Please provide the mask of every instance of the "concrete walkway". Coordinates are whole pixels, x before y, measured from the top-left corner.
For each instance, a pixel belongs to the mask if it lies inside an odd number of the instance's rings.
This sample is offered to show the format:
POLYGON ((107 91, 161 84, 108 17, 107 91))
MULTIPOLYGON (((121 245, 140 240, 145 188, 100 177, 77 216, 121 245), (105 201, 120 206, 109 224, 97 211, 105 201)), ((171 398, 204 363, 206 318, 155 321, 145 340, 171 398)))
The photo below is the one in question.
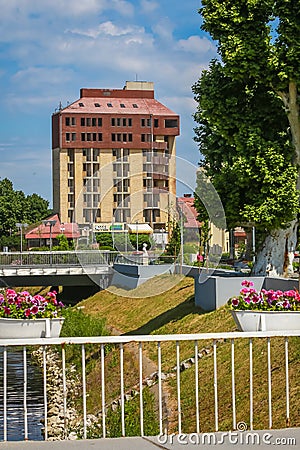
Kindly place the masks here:
POLYGON ((219 448, 223 450, 248 448, 257 449, 271 448, 273 447, 296 450, 300 447, 300 428, 290 428, 288 429, 235 432, 221 433, 223 432, 195 435, 197 434, 156 437, 134 437, 84 440, 68 441, 37 441, 17 442, 13 441, 5 442, 0 442, 0 450, 97 450, 147 450, 164 449, 171 450, 203 448, 204 449, 219 448))

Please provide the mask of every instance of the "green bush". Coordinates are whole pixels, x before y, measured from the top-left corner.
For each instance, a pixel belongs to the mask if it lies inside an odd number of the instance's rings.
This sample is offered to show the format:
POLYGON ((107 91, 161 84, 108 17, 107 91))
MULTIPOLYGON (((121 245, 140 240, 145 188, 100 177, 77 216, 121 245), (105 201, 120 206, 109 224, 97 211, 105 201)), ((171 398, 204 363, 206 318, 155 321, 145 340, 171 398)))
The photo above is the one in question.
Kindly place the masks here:
MULTIPOLYGON (((83 310, 75 307, 68 307, 62 312, 65 319, 60 336, 63 337, 74 337, 97 336, 106 336, 110 334, 106 327, 106 322, 103 318, 95 316, 91 316, 84 313, 83 310)), ((80 372, 81 370, 81 358, 82 352, 81 345, 71 345, 65 347, 66 353, 66 361, 75 365, 80 372)), ((94 361, 99 357, 100 345, 86 344, 85 349, 87 361, 86 366, 87 374, 94 366, 94 361)), ((110 350, 111 346, 106 345, 105 350, 106 354, 110 350)))

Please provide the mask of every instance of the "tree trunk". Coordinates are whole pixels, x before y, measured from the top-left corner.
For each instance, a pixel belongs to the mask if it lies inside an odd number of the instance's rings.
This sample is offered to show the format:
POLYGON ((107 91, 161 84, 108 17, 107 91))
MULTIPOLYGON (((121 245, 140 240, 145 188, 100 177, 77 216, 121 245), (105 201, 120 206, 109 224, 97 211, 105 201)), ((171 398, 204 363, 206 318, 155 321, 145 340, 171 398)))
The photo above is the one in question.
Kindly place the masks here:
POLYGON ((298 221, 295 219, 287 228, 273 231, 265 240, 261 250, 259 251, 253 270, 254 275, 284 276, 287 277, 293 273, 293 265, 294 253, 297 243, 297 233, 298 221))

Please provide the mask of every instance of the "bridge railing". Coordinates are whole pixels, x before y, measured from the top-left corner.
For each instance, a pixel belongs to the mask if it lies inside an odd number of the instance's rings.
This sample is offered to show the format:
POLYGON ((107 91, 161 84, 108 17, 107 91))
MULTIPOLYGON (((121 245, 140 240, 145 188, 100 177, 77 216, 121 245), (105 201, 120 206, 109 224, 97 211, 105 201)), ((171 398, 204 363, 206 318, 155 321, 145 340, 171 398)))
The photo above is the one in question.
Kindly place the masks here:
POLYGON ((41 252, 37 251, 19 252, 0 252, 0 266, 27 266, 31 267, 36 266, 44 266, 49 265, 62 266, 74 266, 97 265, 112 265, 118 254, 118 252, 92 250, 90 251, 81 250, 77 251, 52 251, 54 252, 47 251, 41 252))
POLYGON ((251 432, 256 429, 284 428, 290 425, 299 427, 298 406, 300 388, 295 365, 291 374, 290 345, 299 345, 299 331, 285 332, 242 332, 198 334, 156 335, 131 335, 96 337, 25 339, 0 340, 0 348, 3 352, 3 366, 0 378, 3 382, 2 433, 0 439, 7 440, 11 418, 8 413, 7 368, 8 353, 15 347, 22 346, 21 365, 24 369, 16 371, 16 377, 23 377, 23 395, 24 399, 23 418, 24 440, 30 439, 31 431, 28 425, 29 409, 27 395, 28 374, 27 355, 37 345, 40 350, 44 394, 43 417, 44 428, 43 436, 46 440, 53 435, 53 423, 61 430, 61 438, 66 439, 79 432, 81 438, 95 437, 96 429, 100 438, 113 437, 111 423, 120 425, 120 435, 128 436, 128 416, 130 407, 125 406, 135 397, 139 427, 136 435, 146 436, 146 389, 155 389, 153 410, 157 421, 157 432, 161 443, 165 436, 174 433, 195 433, 236 430, 251 432), (77 425, 72 425, 69 408, 69 401, 73 391, 80 392, 76 402, 81 411, 76 420, 77 425), (74 347, 78 349, 81 367, 75 369, 67 363, 66 354, 74 347), (59 350, 58 357, 59 374, 53 375, 49 354, 54 349, 59 350), (156 369, 151 374, 145 362, 145 352, 151 353, 156 369), (86 363, 91 361, 91 355, 98 374, 90 380, 86 363), (88 399, 92 399, 92 403, 97 411, 96 422, 91 423, 92 417, 89 413, 88 399), (264 365, 265 379, 257 378, 257 364, 264 365), (279 338, 281 357, 278 358, 278 345, 275 352, 272 346, 279 338), (272 394, 279 382, 281 395, 278 401, 278 391, 272 394), (76 383, 68 378, 72 372, 76 374, 76 383), (52 379, 61 393, 53 392, 52 379), (53 396, 61 403, 53 406, 53 396), (111 410, 117 416, 110 422, 111 410), (134 373, 129 378, 128 371, 129 366, 134 373), (282 419, 278 427, 278 413, 282 419), (208 379, 211 387, 207 390, 208 379))

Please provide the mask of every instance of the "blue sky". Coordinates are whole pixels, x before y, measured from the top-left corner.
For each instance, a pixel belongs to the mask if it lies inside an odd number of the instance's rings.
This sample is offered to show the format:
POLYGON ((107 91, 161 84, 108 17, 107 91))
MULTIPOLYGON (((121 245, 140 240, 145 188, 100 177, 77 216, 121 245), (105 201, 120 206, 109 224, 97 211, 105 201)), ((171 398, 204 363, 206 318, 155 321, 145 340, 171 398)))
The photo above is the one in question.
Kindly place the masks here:
POLYGON ((80 87, 111 88, 123 88, 125 81, 136 80, 154 81, 156 98, 181 116, 181 134, 177 142, 177 155, 196 165, 199 160, 199 152, 193 140, 193 129, 195 125, 192 116, 196 109, 191 88, 211 59, 216 57, 216 48, 209 38, 200 30, 201 17, 198 13, 201 0, 67 0, 0 0, 0 24, 1 28, 0 43, 0 78, 2 94, 0 101, 0 177, 12 179, 15 189, 21 189, 27 194, 37 193, 52 202, 51 143, 51 115, 61 102, 64 106, 78 98, 80 87))

